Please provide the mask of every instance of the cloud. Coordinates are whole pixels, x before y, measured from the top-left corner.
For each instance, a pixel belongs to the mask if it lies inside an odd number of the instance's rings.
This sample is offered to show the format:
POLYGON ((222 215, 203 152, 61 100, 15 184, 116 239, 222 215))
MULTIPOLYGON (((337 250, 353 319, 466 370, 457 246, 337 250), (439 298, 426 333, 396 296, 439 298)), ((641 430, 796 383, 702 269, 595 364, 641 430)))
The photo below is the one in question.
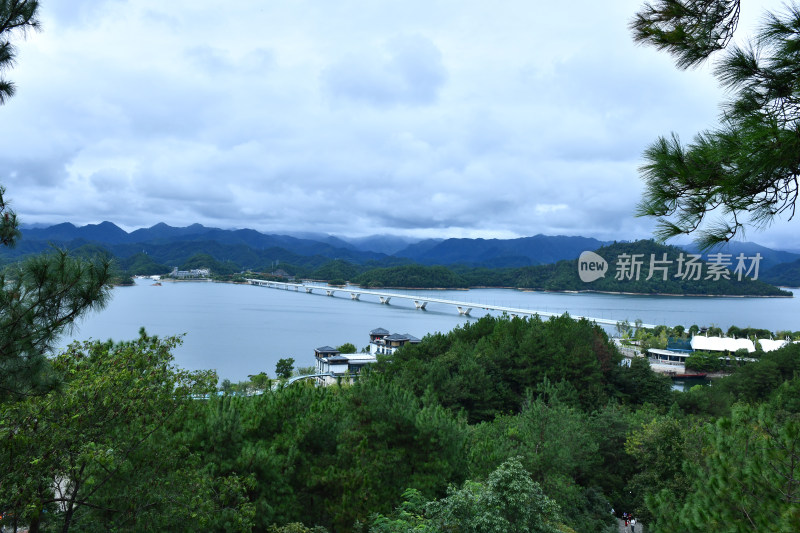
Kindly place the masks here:
POLYGON ((98 0, 42 3, 43 30, 19 43, 18 65, 8 73, 19 93, 0 109, 0 178, 20 215, 28 222, 87 224, 109 219, 130 228, 157 224, 250 227, 267 232, 312 231, 356 235, 394 233, 417 236, 515 236, 555 233, 625 239, 649 236, 653 222, 632 216, 642 188, 637 170, 643 149, 658 136, 675 130, 685 139, 715 122, 720 95, 709 69, 678 72, 666 55, 633 45, 626 24, 641 0, 600 3, 587 0, 534 7, 520 0, 491 5, 477 0, 298 1, 275 3, 241 0, 235 10, 192 0, 98 0))
POLYGON ((394 38, 387 42, 377 54, 366 49, 357 54, 352 54, 337 61, 324 71, 322 78, 323 87, 334 101, 348 101, 377 106, 412 105, 429 105, 435 103, 439 93, 447 78, 441 53, 431 40, 420 35, 402 35, 394 38))

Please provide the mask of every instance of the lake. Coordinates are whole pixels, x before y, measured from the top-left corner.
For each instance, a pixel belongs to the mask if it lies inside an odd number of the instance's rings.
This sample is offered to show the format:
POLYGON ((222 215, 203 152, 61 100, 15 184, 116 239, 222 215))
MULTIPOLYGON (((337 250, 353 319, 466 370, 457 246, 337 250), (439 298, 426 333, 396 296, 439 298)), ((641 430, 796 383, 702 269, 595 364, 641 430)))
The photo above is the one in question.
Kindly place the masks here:
MULTIPOLYGON (((392 299, 390 306, 381 304, 369 295, 356 302, 344 291, 333 297, 245 285, 204 282, 166 282, 156 287, 150 279, 138 279, 135 286, 113 288, 111 301, 105 309, 87 316, 62 340, 64 346, 72 339, 125 340, 137 337, 139 328, 144 326, 149 333, 163 336, 183 334, 184 344, 175 350, 176 364, 186 369, 216 369, 221 379, 244 380, 248 375, 264 371, 274 378, 278 358, 293 357, 297 366, 313 366, 315 348, 326 345, 335 347, 349 341, 360 349, 368 344, 370 330, 382 327, 394 333, 408 333, 420 338, 429 333, 448 331, 485 313, 476 309, 472 318, 460 316, 452 305, 429 304, 426 311, 417 310, 412 301, 392 299)), ((386 291, 484 304, 521 308, 633 322, 637 319, 653 324, 717 326, 725 330, 732 325, 779 330, 800 330, 800 290, 794 289, 795 298, 736 298, 660 297, 583 293, 526 292, 509 289, 386 291)))

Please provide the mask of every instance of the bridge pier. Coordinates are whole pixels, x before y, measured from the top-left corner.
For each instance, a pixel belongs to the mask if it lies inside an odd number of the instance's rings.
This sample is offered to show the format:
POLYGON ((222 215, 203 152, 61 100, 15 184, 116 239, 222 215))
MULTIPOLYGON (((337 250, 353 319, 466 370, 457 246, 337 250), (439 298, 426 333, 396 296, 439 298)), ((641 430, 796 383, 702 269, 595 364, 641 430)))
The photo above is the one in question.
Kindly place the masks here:
POLYGON ((331 297, 334 296, 334 292, 336 291, 330 289, 326 289, 327 296, 331 297))
MULTIPOLYGON (((514 317, 525 317, 540 316, 544 317, 559 316, 559 313, 539 311, 476 303, 417 296, 415 299, 413 295, 370 291, 351 288, 350 290, 340 288, 338 289, 328 289, 328 294, 333 297, 333 290, 339 290, 350 292, 351 299, 359 300, 361 294, 367 294, 378 296, 381 304, 389 304, 392 297, 414 301, 416 308, 426 310, 426 303, 438 303, 456 306, 460 315, 469 316, 472 310, 477 309, 500 311, 514 317)), ((322 289, 326 287, 319 285, 305 285, 301 283, 288 283, 265 280, 248 279, 247 282, 257 286, 279 289, 289 290, 293 289, 298 292, 302 286, 306 293, 312 294, 314 289, 322 289)), ((609 319, 584 317, 588 320, 602 325, 615 326, 618 321, 609 319)), ((641 324, 640 327, 655 329, 656 325, 641 324)), ((574 315, 573 319, 581 319, 581 316, 574 315)))

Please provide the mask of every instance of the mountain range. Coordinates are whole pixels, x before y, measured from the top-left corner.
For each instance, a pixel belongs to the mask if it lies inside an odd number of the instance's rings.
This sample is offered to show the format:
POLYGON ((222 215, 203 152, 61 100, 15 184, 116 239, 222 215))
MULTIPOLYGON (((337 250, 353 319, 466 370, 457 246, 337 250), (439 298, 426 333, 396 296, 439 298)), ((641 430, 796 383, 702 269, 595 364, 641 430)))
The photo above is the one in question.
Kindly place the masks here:
MULTIPOLYGON (((279 262, 305 265, 316 267, 332 259, 339 259, 358 264, 373 264, 381 266, 415 263, 426 265, 462 265, 471 267, 512 268, 555 263, 560 260, 577 258, 583 251, 596 249, 612 243, 586 237, 538 235, 513 239, 466 239, 462 238, 414 240, 390 235, 378 235, 354 239, 323 234, 299 234, 295 236, 263 233, 250 229, 219 229, 196 224, 184 227, 175 227, 162 223, 128 232, 108 221, 79 227, 67 222, 47 227, 23 227, 21 243, 15 249, 2 251, 7 259, 42 251, 53 245, 70 249, 88 245, 100 245, 120 259, 143 253, 162 264, 178 266, 198 253, 210 255, 219 261, 231 261, 243 268, 256 269, 279 262)), ((785 282, 786 272, 796 272, 797 268, 787 266, 800 260, 800 254, 767 248, 750 242, 734 242, 711 251, 737 256, 740 252, 750 257, 761 253, 760 271, 765 280, 771 268, 781 265, 781 280, 785 282)), ((699 252, 690 245, 682 247, 693 254, 699 252)))

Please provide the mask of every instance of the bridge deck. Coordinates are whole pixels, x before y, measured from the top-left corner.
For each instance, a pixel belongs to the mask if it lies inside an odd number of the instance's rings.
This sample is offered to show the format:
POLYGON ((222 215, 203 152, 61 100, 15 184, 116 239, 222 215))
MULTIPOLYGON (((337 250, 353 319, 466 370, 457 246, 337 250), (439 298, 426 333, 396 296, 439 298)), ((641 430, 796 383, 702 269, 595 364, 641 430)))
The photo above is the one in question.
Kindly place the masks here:
MULTIPOLYGON (((293 283, 251 279, 247 279, 248 284, 286 290, 295 289, 298 293, 301 289, 312 294, 313 290, 324 291, 331 297, 337 292, 342 292, 360 296, 367 295, 378 297, 382 303, 389 303, 389 299, 402 299, 414 301, 419 309, 428 303, 435 303, 454 306, 458 309, 460 314, 469 315, 470 311, 474 309, 492 310, 518 316, 522 315, 531 316, 536 315, 544 317, 560 316, 562 313, 551 312, 469 302, 381 291, 348 287, 337 287, 300 283, 293 283)), ((576 319, 586 319, 601 325, 617 326, 617 320, 581 316, 576 315, 569 315, 576 319)), ((640 324, 645 328, 655 328, 655 325, 647 324, 640 324)))

